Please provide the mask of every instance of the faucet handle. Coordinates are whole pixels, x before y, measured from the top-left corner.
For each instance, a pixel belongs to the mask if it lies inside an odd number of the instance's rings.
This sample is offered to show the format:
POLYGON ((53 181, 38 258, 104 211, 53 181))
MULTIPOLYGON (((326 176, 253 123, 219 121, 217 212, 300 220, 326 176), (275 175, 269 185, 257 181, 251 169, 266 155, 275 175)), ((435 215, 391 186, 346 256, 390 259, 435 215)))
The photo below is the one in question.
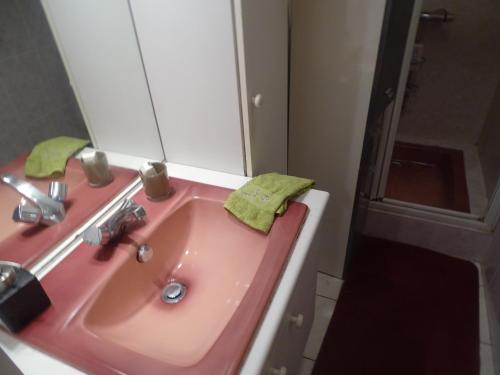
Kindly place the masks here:
POLYGON ((93 246, 103 245, 108 243, 111 238, 111 235, 107 229, 103 227, 99 227, 94 225, 92 225, 83 232, 82 238, 83 242, 93 246))
POLYGON ((143 206, 142 205, 138 205, 134 207, 132 212, 136 219, 141 221, 145 219, 146 215, 146 212, 143 206))
MULTIPOLYGON (((61 222, 65 216, 65 211, 64 206, 62 203, 52 199, 46 195, 33 185, 27 181, 18 178, 14 175, 10 174, 2 174, 0 177, 0 181, 19 193, 24 198, 39 209, 41 213, 41 215, 39 219, 40 223, 47 225, 53 225, 61 222)), ((13 214, 13 219, 21 221, 25 218, 30 224, 37 216, 22 204, 16 209, 17 212, 13 214)))
POLYGON ((67 197, 68 191, 68 185, 65 183, 57 181, 51 181, 49 184, 48 192, 48 196, 52 199, 58 202, 64 203, 67 197))
POLYGON ((128 198, 129 199, 124 199, 117 213, 118 214, 117 219, 121 221, 123 219, 120 214, 127 216, 127 215, 131 214, 133 215, 135 219, 140 221, 144 220, 146 216, 146 212, 143 206, 138 204, 132 199, 128 198))
POLYGON ((124 199, 117 211, 110 216, 105 222, 99 225, 93 225, 86 229, 83 234, 82 239, 84 242, 93 246, 104 245, 108 243, 126 230, 129 225, 135 222, 145 220, 146 212, 143 206, 137 204, 131 199, 124 199))
POLYGON ((31 204, 23 197, 20 204, 15 208, 13 213, 12 218, 14 222, 20 222, 32 224, 36 224, 41 221, 42 214, 41 210, 37 207, 31 204))

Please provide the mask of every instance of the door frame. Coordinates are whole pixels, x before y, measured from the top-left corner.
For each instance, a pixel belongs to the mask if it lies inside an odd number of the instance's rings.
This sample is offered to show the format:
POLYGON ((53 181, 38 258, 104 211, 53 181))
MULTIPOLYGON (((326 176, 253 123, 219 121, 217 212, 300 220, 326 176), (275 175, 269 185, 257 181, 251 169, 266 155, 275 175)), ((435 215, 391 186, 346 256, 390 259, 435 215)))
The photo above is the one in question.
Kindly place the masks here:
POLYGON ((387 108, 384 115, 380 145, 378 152, 377 160, 374 179, 374 183, 372 186, 371 199, 376 200, 383 200, 390 168, 392 155, 405 94, 406 88, 413 52, 413 47, 415 42, 423 0, 415 0, 413 11, 408 32, 407 40, 401 68, 400 76, 394 100, 387 108))
POLYGON ((484 215, 478 215, 401 201, 384 197, 389 174, 392 156, 402 109, 411 62, 421 13, 423 0, 415 0, 412 16, 410 23, 398 86, 394 100, 384 112, 382 130, 374 174, 374 180, 370 192, 370 208, 441 222, 451 225, 472 229, 490 232, 494 230, 496 226, 500 221, 500 179, 486 209, 484 215))

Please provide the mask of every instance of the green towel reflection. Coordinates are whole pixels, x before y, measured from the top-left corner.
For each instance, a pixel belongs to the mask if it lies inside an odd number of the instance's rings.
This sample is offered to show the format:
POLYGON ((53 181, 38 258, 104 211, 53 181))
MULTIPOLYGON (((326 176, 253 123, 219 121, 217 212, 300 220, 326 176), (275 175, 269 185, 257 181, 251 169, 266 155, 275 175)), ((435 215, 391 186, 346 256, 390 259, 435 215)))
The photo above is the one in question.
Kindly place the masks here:
POLYGON ((25 175, 28 177, 33 177, 40 178, 63 174, 64 174, 67 161, 69 157, 90 143, 90 141, 82 139, 64 136, 49 139, 36 145, 27 159, 25 165, 25 175))

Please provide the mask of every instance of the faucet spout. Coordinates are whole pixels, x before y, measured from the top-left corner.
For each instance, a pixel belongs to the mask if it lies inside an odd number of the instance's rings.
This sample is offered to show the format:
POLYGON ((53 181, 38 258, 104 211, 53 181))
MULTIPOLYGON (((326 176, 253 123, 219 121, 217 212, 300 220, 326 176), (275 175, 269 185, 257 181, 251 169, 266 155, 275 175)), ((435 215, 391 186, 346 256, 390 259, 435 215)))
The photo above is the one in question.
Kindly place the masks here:
POLYGON ((146 218, 146 213, 144 207, 136 203, 130 199, 125 199, 117 212, 116 212, 102 224, 98 226, 94 225, 86 229, 83 235, 83 241, 93 246, 105 245, 125 231, 131 224, 142 221, 146 218))
MULTIPOLYGON (((40 214, 38 220, 43 224, 50 226, 61 222, 65 216, 65 211, 64 206, 62 203, 55 200, 46 195, 30 183, 11 174, 0 175, 0 181, 16 191, 24 198, 39 210, 40 214)), ((20 217, 20 215, 15 213, 13 218, 20 217)))

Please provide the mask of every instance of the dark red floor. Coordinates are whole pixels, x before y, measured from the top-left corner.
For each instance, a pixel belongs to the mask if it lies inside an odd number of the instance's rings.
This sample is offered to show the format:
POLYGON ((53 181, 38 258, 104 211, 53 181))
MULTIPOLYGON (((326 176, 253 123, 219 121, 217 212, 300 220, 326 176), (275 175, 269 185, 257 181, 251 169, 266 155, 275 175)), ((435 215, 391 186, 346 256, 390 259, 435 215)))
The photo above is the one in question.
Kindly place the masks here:
POLYGON ((390 170, 385 195, 386 197, 403 201, 464 212, 470 212, 469 201, 463 155, 463 151, 438 147, 396 142, 394 148, 390 170))
POLYGON ((354 257, 350 274, 344 283, 331 321, 313 371, 313 375, 479 375, 479 310, 478 273, 474 264, 443 255, 424 249, 379 239, 365 237, 359 250, 354 257))

